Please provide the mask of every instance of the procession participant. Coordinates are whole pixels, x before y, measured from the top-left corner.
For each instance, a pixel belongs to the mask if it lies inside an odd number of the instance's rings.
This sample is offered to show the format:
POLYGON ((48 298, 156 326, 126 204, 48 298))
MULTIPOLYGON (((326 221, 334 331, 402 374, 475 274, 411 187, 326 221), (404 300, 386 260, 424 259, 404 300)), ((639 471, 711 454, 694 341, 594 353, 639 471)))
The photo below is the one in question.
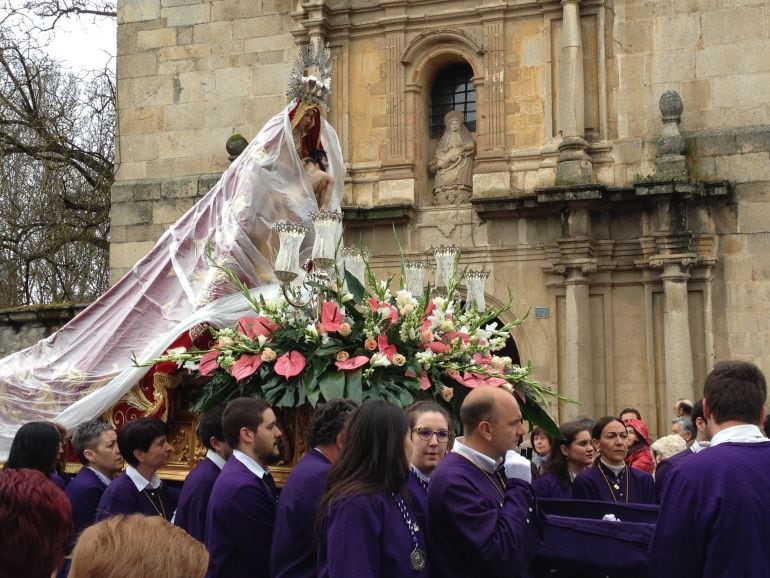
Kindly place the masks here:
POLYGON ((72 441, 74 452, 83 466, 67 487, 66 492, 72 505, 75 536, 79 535, 84 529, 94 523, 99 502, 106 488, 121 471, 123 462, 119 449, 115 430, 107 423, 93 420, 83 423, 74 430, 72 441))
POLYGON ((219 405, 203 413, 196 430, 196 435, 207 450, 206 455, 187 476, 184 482, 175 514, 173 519, 173 523, 185 530, 198 541, 203 542, 205 538, 205 526, 207 511, 211 493, 215 482, 232 451, 225 439, 222 428, 222 417, 224 410, 224 405, 219 405))
POLYGON ((770 533, 770 443, 757 426, 764 420, 767 387, 764 375, 754 364, 742 361, 724 361, 716 364, 706 379, 704 390, 704 412, 711 436, 711 444, 707 450, 680 460, 671 467, 662 501, 659 517, 649 551, 649 576, 657 578, 724 577, 758 578, 767 576, 770 568, 770 550, 767 546, 767 538, 770 533))
POLYGON ((542 523, 531 486, 531 463, 517 452, 515 443, 524 433, 521 411, 514 396, 501 388, 481 387, 472 390, 463 401, 460 412, 464 436, 455 440, 453 449, 438 466, 431 477, 428 499, 429 524, 428 529, 429 558, 435 575, 447 578, 466 578, 470 576, 501 577, 527 576, 528 568, 540 544, 542 523))
POLYGON ((61 440, 59 432, 53 423, 44 421, 25 423, 18 431, 12 442, 8 458, 4 465, 4 469, 35 469, 42 473, 58 486, 62 490, 66 489, 63 480, 56 474, 55 467, 57 458, 61 445, 61 440))
POLYGON ((282 434, 277 425, 275 413, 264 400, 253 398, 238 398, 229 402, 223 414, 222 425, 225 440, 234 451, 214 484, 207 512, 205 542, 211 556, 208 578, 268 578, 272 535, 276 517, 277 489, 267 467, 279 459, 282 434))
POLYGON ((315 524, 318 514, 318 509, 325 490, 329 469, 338 461, 345 439, 345 427, 350 416, 359 405, 350 399, 335 399, 316 407, 307 435, 308 445, 311 449, 292 470, 285 483, 279 498, 271 552, 272 578, 315 578, 317 561, 317 542, 315 538, 315 524))
POLYGON ((655 462, 650 447, 651 441, 649 435, 647 426, 642 420, 632 419, 626 425, 626 430, 627 434, 626 443, 628 449, 625 462, 629 467, 636 468, 651 474, 655 471, 655 462))
POLYGON ((176 503, 175 497, 162 482, 156 472, 167 464, 171 456, 172 447, 167 438, 169 430, 167 424, 157 419, 137 419, 125 423, 118 432, 117 437, 118 445, 121 455, 128 465, 125 472, 113 480, 104 491, 97 507, 96 521, 118 514, 126 514, 141 513, 147 515, 159 515, 169 521, 174 511, 176 503))
POLYGON ((365 403, 351 417, 340 459, 329 471, 327 490, 319 508, 318 578, 379 578, 402 577, 425 578, 429 576, 424 529, 415 521, 414 512, 404 491, 409 469, 408 457, 412 451, 408 420, 402 409, 387 401, 373 400, 365 403))
POLYGON ((591 444, 591 435, 589 429, 579 422, 566 422, 559 427, 563 439, 556 439, 553 444, 549 459, 545 466, 545 473, 531 483, 537 498, 562 499, 570 499, 572 495, 571 486, 576 476, 586 468, 592 465, 594 450, 591 444))
POLYGON ((642 470, 628 467, 624 461, 627 453, 626 439, 627 435, 626 427, 617 417, 607 416, 597 421, 592 431, 592 442, 599 455, 592 468, 587 468, 575 478, 572 488, 572 498, 612 502, 650 504, 654 503, 654 490, 652 476, 642 470))
POLYGON ((430 401, 420 401, 407 408, 406 413, 410 423, 411 438, 413 449, 410 458, 410 471, 406 487, 412 499, 416 518, 421 527, 427 528, 427 499, 430 477, 440 461, 445 457, 450 439, 450 429, 451 419, 447 411, 437 403, 430 401))
POLYGON ((160 517, 135 514, 114 516, 93 525, 84 531, 74 550, 69 578, 205 578, 209 556, 204 546, 181 530, 160 517))
POLYGON ((33 469, 4 469, 0 471, 0 526, 2 533, 0 552, 0 578, 49 578, 62 562, 72 529, 71 507, 64 493, 41 472, 33 469))
POLYGON ((620 413, 619 418, 626 426, 628 423, 631 419, 635 419, 642 420, 641 415, 638 409, 629 407, 623 409, 620 413))

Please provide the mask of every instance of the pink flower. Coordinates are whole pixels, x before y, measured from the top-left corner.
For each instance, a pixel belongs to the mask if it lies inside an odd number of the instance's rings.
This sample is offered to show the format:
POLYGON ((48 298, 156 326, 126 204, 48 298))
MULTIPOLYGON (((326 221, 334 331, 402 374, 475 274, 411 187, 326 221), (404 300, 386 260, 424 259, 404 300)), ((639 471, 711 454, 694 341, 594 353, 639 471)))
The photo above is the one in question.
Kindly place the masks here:
POLYGON ((449 402, 453 398, 454 390, 453 388, 442 386, 441 392, 441 396, 444 401, 449 402))
POLYGON ((378 311, 380 304, 379 300, 376 298, 372 297, 367 300, 368 303, 371 311, 375 313, 378 311))
POLYGON ((261 357, 257 355, 248 355, 244 354, 234 362, 230 372, 236 379, 236 381, 240 381, 249 376, 255 373, 262 363, 261 357))
POLYGON ((343 371, 352 371, 357 369, 361 367, 369 362, 369 358, 365 356, 357 356, 344 361, 336 361, 335 364, 337 368, 343 371))
POLYGON ((346 351, 339 351, 336 355, 335 359, 342 362, 347 361, 350 357, 349 353, 346 351))
POLYGON ((275 360, 277 356, 274 350, 268 347, 267 347, 262 350, 261 357, 262 362, 271 362, 275 360))
POLYGON ((217 359, 221 352, 214 350, 203 355, 199 363, 199 373, 203 376, 212 376, 219 367, 217 359))
POLYGON ((463 344, 469 343, 470 337, 467 333, 458 331, 453 331, 451 332, 444 333, 443 340, 450 343, 456 339, 460 338, 463 344))
POLYGON ((448 373, 452 379, 465 386, 471 388, 483 387, 487 386, 498 387, 507 382, 505 379, 500 378, 465 372, 461 377, 458 371, 450 371, 448 373))
POLYGON ((349 335, 352 331, 352 329, 349 323, 345 322, 342 322, 338 330, 338 332, 341 336, 345 337, 349 335))
POLYGON ((451 346, 447 344, 439 342, 433 341, 435 342, 426 343, 424 346, 425 348, 430 350, 437 354, 442 354, 447 353, 451 350, 451 346))
POLYGON ((369 338, 370 339, 366 339, 364 346, 368 351, 374 351, 377 347, 377 342, 375 339, 369 338))
POLYGON ((428 376, 427 371, 423 371, 420 378, 420 389, 423 390, 427 390, 431 389, 432 385, 432 384, 428 376))
POLYGON ((337 332, 340 328, 343 322, 339 308, 335 302, 331 301, 325 301, 322 306, 321 318, 321 322, 324 330, 328 332, 337 332))
POLYGON ((264 316, 257 317, 241 317, 238 326, 239 331, 252 340, 261 335, 268 336, 278 329, 278 325, 274 323, 268 318, 264 316))
POLYGON ((391 360, 394 365, 399 367, 403 366, 406 362, 406 357, 401 354, 397 353, 393 354, 393 355, 391 360))
POLYGON ((377 343, 379 352, 386 356, 389 361, 392 361, 393 357, 397 352, 397 348, 393 345, 389 344, 388 339, 386 334, 380 334, 377 339, 377 343))
POLYGON ((284 354, 277 359, 275 363, 275 372, 280 375, 288 379, 289 378, 300 374, 304 369, 306 365, 306 359, 304 355, 297 351, 291 351, 284 354))

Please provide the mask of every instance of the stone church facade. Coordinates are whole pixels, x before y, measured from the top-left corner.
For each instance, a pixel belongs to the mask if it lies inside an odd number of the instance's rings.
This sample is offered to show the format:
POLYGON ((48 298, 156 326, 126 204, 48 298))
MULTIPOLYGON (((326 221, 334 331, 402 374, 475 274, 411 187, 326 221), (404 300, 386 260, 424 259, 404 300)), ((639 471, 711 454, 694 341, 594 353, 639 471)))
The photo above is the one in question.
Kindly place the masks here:
POLYGON ((434 246, 456 244, 469 268, 488 270, 487 302, 499 306, 513 296, 512 312, 530 315, 514 334, 519 357, 534 362, 537 379, 582 403, 553 405, 552 412, 561 420, 571 416, 616 414, 625 406, 639 407, 654 432, 666 433, 675 399, 699 397, 705 375, 717 359, 746 358, 770 372, 770 41, 770 1, 758 0, 126 0, 118 2, 118 172, 112 200, 111 272, 115 281, 149 250, 162 232, 204 193, 228 164, 224 143, 235 132, 253 138, 264 121, 283 106, 286 80, 298 46, 316 38, 329 43, 336 60, 329 119, 339 134, 348 170, 343 204, 347 243, 362 241, 374 251, 373 264, 383 272, 398 273, 399 255, 393 227, 407 257, 418 258, 434 246), (434 159, 447 109, 460 108, 473 141, 471 190, 459 195, 436 196, 434 159))

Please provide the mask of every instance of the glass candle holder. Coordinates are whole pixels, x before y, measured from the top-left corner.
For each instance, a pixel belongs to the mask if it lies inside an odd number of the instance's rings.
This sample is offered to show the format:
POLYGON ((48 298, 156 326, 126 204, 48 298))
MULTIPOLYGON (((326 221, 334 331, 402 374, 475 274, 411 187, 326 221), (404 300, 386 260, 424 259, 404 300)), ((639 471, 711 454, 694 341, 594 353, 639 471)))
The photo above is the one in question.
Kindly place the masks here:
POLYGON ((371 257, 371 252, 367 247, 353 246, 349 246, 342 249, 342 254, 345 270, 350 273, 365 287, 367 286, 366 277, 366 264, 371 257))
POLYGON ((299 270, 299 254, 302 243, 309 229, 304 225, 286 222, 279 222, 273 228, 279 233, 279 250, 275 262, 274 268, 276 277, 283 283, 288 283, 294 280, 298 276, 299 270))
POLYGON ((425 284, 425 275, 426 271, 433 267, 431 261, 417 260, 409 261, 404 262, 405 288, 416 298, 422 297, 425 284))
POLYGON ((431 248, 431 251, 436 260, 435 285, 438 290, 445 291, 452 279, 454 272, 454 265, 460 251, 458 247, 453 245, 448 246, 443 245, 431 248))
POLYGON ((315 234, 312 252, 312 260, 317 267, 323 269, 329 268, 333 266, 335 262, 335 256, 337 247, 342 235, 342 223, 343 217, 341 212, 320 211, 313 213, 309 217, 314 226, 315 234))
POLYGON ((479 270, 481 271, 467 271, 465 275, 465 283, 467 290, 467 296, 465 306, 466 310, 475 307, 477 311, 486 311, 485 296, 485 287, 487 279, 490 275, 489 271, 479 270))

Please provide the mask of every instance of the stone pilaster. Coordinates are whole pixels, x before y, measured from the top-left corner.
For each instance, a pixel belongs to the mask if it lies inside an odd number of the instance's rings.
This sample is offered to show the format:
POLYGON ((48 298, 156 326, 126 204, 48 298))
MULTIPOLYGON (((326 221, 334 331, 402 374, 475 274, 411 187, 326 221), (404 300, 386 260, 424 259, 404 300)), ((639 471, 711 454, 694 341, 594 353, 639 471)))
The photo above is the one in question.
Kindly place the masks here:
POLYGON ((562 0, 563 16, 560 50, 558 60, 559 88, 558 100, 559 104, 559 125, 562 137, 559 147, 559 154, 556 173, 556 185, 562 185, 589 183, 593 181, 593 170, 591 160, 587 153, 588 143, 584 140, 585 124, 584 101, 585 97, 582 38, 579 9, 580 0, 562 0))

